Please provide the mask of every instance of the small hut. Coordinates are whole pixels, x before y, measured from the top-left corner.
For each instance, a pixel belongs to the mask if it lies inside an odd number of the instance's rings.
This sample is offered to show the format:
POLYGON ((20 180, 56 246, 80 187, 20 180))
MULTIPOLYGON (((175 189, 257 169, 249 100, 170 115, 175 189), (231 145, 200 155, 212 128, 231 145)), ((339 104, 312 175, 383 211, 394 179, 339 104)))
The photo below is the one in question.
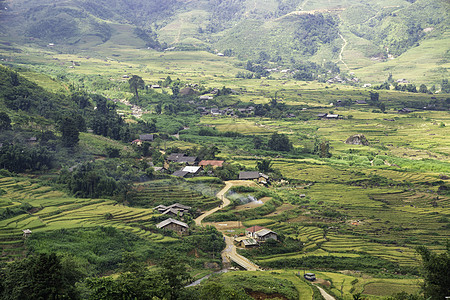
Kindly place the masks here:
POLYGON ((23 236, 24 238, 28 238, 32 233, 32 231, 28 229, 22 230, 23 232, 23 236))

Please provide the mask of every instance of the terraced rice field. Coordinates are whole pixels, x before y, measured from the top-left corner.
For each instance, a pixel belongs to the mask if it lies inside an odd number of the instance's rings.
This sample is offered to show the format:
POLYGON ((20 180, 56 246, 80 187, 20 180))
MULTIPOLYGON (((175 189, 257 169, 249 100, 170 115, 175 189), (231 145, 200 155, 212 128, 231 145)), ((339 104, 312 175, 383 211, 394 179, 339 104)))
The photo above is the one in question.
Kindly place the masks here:
POLYGON ((1 259, 9 259, 23 256, 26 252, 22 230, 29 229, 34 232, 83 227, 112 226, 121 230, 132 232, 141 237, 158 242, 173 240, 173 239, 148 230, 155 222, 151 219, 156 215, 151 209, 133 208, 121 205, 111 200, 99 199, 82 199, 70 197, 59 191, 54 191, 51 187, 41 186, 24 179, 12 178, 0 178, 0 189, 4 192, 0 197, 0 208, 9 209, 17 208, 22 204, 27 203, 33 207, 27 212, 0 221, 0 237, 1 259))
POLYGON ((140 185, 136 194, 133 198, 133 204, 136 206, 151 208, 161 204, 164 205, 170 205, 178 202, 179 203, 184 205, 191 206, 195 211, 196 209, 205 210, 218 206, 221 202, 221 200, 214 196, 215 192, 215 188, 208 185, 192 185, 189 187, 180 183, 164 180, 159 181, 154 181, 148 184, 140 185))

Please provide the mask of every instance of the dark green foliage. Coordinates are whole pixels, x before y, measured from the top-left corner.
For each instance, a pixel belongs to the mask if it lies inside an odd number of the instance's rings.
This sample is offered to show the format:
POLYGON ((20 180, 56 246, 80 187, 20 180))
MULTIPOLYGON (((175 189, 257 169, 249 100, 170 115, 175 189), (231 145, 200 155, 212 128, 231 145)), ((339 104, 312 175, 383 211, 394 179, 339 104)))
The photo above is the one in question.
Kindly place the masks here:
POLYGON ((421 84, 419 88, 419 93, 428 93, 428 90, 426 85, 425 84, 421 84))
POLYGON ((4 99, 6 106, 10 109, 18 111, 22 110, 34 114, 38 114, 47 118, 57 119, 63 110, 67 110, 71 105, 64 96, 52 94, 35 84, 27 80, 15 72, 5 67, 0 66, 0 99, 4 99))
POLYGON ((331 152, 330 154, 330 149, 329 142, 327 141, 322 141, 316 140, 314 144, 314 148, 313 153, 317 155, 322 158, 328 158, 332 156, 331 152))
POLYGON ((422 258, 423 273, 424 277, 423 290, 425 297, 432 299, 443 299, 450 294, 450 243, 447 239, 446 251, 440 254, 434 253, 424 246, 421 246, 416 249, 422 258))
POLYGON ((450 85, 448 79, 442 79, 441 88, 441 92, 444 93, 450 93, 450 85))
POLYGON ((237 19, 243 14, 244 8, 241 1, 237 0, 213 0, 209 2, 209 8, 214 18, 211 18, 209 23, 206 28, 206 32, 210 33, 214 33, 222 30, 226 28, 230 21, 237 19))
POLYGON ((134 33, 135 34, 146 43, 146 46, 152 48, 152 49, 161 50, 161 44, 158 42, 156 34, 152 31, 148 29, 146 30, 144 30, 140 28, 135 28, 134 33))
POLYGON ((268 142, 268 147, 273 150, 278 151, 289 151, 293 149, 292 143, 289 140, 288 136, 284 134, 279 134, 275 132, 272 135, 268 142))
POLYGON ((43 19, 36 22, 32 24, 28 30, 28 36, 45 40, 50 42, 70 39, 79 34, 79 29, 77 24, 74 19, 59 17, 52 17, 54 18, 43 19))
MULTIPOLYGON (((79 127, 76 122, 74 118, 70 117, 63 117, 63 118, 60 122, 60 128, 59 128, 62 135, 61 140, 64 147, 73 147, 77 145, 79 140, 79 127)), ((80 119, 84 121, 82 118, 80 119)))
POLYGON ((223 180, 230 180, 237 179, 240 171, 241 171, 241 167, 240 166, 226 163, 224 163, 222 167, 217 167, 219 168, 214 169, 214 176, 218 177, 223 180))
POLYGON ((0 132, 2 131, 11 129, 11 120, 8 115, 8 114, 4 112, 0 112, 0 132))
POLYGON ((278 241, 271 239, 267 240, 266 242, 262 243, 260 247, 243 252, 241 253, 243 254, 250 257, 250 258, 260 256, 279 254, 294 252, 298 252, 302 251, 303 247, 303 242, 288 238, 283 241, 278 241))
POLYGON ((397 293, 392 296, 387 298, 387 300, 424 300, 428 298, 423 297, 425 296, 414 294, 409 294, 406 292, 400 292, 402 293, 397 293))
POLYGON ((32 171, 50 169, 52 166, 53 154, 45 148, 40 146, 35 146, 29 147, 18 144, 16 145, 8 144, 4 144, 0 149, 0 168, 3 168, 13 172, 23 172, 27 170, 31 170, 32 171))
POLYGON ((9 264, 1 272, 2 273, 0 284, 1 299, 8 300, 17 300, 56 299, 77 299, 77 292, 75 288, 75 283, 83 277, 83 273, 79 271, 70 263, 62 263, 61 258, 53 254, 40 254, 36 256, 9 264))
POLYGON ((288 269, 293 268, 305 268, 312 269, 316 268, 327 269, 363 270, 367 272, 378 273, 382 268, 391 271, 403 272, 404 270, 396 264, 387 260, 366 255, 356 258, 345 257, 323 256, 309 256, 304 258, 292 259, 287 259, 272 261, 260 264, 267 267, 276 268, 288 269))
POLYGON ((304 14, 297 17, 296 25, 297 27, 294 38, 297 43, 295 49, 299 51, 304 55, 314 55, 318 51, 320 44, 328 44, 338 37, 337 22, 332 16, 325 16, 319 13, 314 14, 304 14))
POLYGON ((141 77, 137 75, 133 75, 128 81, 131 91, 134 93, 137 100, 138 102, 139 100, 138 88, 139 89, 144 89, 145 85, 145 83, 141 77))
MULTIPOLYGON (((129 175, 125 172, 121 173, 122 168, 115 168, 113 169, 107 168, 107 165, 101 165, 101 163, 87 163, 74 167, 71 171, 65 170, 61 171, 58 180, 59 183, 65 184, 71 193, 78 197, 87 198, 93 198, 117 196, 125 200, 129 191, 130 178, 125 176, 129 175)), ((138 175, 133 172, 135 176, 138 175)))
POLYGON ((267 173, 273 171, 272 166, 273 164, 271 160, 269 159, 264 159, 260 161, 257 161, 257 167, 258 171, 262 172, 266 172, 267 173))
POLYGON ((226 284, 221 283, 216 281, 209 280, 205 283, 200 286, 198 299, 203 300, 244 300, 253 299, 245 293, 245 290, 241 287, 232 287, 226 284))
POLYGON ((120 140, 128 142, 131 136, 131 132, 129 126, 124 121, 121 116, 116 113, 116 106, 113 102, 109 101, 104 97, 99 95, 91 95, 92 99, 94 100, 97 105, 97 108, 88 122, 89 122, 90 126, 94 132, 96 134, 111 138, 116 140, 120 140))

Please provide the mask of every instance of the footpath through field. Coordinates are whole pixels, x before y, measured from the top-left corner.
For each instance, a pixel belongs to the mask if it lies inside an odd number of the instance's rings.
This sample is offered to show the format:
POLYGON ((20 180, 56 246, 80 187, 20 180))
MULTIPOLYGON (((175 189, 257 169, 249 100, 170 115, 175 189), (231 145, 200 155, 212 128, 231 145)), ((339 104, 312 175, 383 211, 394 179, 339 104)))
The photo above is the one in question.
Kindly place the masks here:
MULTIPOLYGON (((223 235, 226 243, 226 248, 222 252, 222 257, 224 262, 228 262, 233 261, 242 267, 249 271, 261 270, 260 267, 241 255, 237 254, 235 244, 234 246, 233 238, 223 235)), ((251 181, 227 181, 225 187, 221 191, 217 193, 217 197, 222 200, 222 205, 211 210, 207 211, 194 220, 197 226, 202 226, 202 220, 206 217, 223 208, 227 206, 231 203, 230 200, 225 197, 225 195, 231 187, 236 186, 248 186, 255 185, 255 183, 251 181)))
POLYGON ((329 295, 325 290, 316 284, 315 285, 319 290, 321 294, 324 298, 326 300, 336 300, 333 296, 329 295))

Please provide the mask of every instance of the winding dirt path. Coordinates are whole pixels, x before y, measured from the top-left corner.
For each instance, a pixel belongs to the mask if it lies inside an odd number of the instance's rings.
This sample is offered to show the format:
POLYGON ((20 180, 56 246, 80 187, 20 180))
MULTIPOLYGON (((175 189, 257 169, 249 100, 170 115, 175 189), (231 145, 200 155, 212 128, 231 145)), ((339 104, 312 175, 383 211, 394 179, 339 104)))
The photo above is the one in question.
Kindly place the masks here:
POLYGON ((317 285, 315 285, 319 290, 321 294, 324 298, 326 300, 336 300, 333 296, 329 295, 324 289, 317 285))
MULTIPOLYGON (((236 247, 234 244, 233 238, 224 235, 224 239, 226 243, 226 247, 222 252, 222 258, 224 262, 228 262, 233 261, 247 270, 252 271, 261 270, 259 266, 255 264, 246 258, 240 255, 236 251, 236 247)), ((221 191, 217 193, 217 197, 222 200, 222 205, 211 210, 207 211, 195 219, 196 226, 202 226, 202 222, 204 218, 229 205, 232 202, 224 196, 232 186, 254 186, 257 184, 252 181, 227 181, 225 187, 221 191)))
POLYGON ((349 69, 348 65, 344 62, 343 57, 344 48, 346 47, 348 43, 342 35, 343 34, 339 33, 340 38, 344 41, 344 43, 340 51, 339 58, 339 59, 344 65, 347 69, 348 71, 349 69))

